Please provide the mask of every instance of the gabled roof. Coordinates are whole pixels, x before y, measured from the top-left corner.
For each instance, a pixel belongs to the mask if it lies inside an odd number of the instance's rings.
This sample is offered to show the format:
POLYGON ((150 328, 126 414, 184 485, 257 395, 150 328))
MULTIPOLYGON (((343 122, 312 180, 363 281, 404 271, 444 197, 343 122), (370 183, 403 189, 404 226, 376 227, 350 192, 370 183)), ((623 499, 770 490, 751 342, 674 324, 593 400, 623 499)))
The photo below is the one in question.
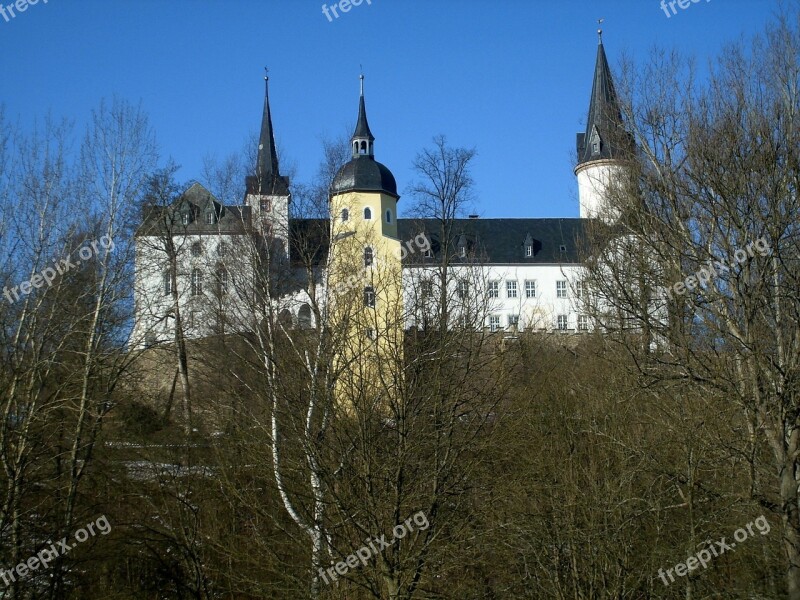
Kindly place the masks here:
POLYGON ((178 198, 169 206, 155 206, 146 208, 143 222, 136 235, 163 235, 167 230, 167 218, 172 217, 169 226, 173 234, 238 234, 245 233, 249 227, 251 216, 251 209, 247 206, 228 207, 219 202, 205 187, 198 183, 194 183, 178 198), (206 215, 211 215, 212 224, 207 222, 206 215), (183 216, 187 217, 188 224, 184 225, 183 216))

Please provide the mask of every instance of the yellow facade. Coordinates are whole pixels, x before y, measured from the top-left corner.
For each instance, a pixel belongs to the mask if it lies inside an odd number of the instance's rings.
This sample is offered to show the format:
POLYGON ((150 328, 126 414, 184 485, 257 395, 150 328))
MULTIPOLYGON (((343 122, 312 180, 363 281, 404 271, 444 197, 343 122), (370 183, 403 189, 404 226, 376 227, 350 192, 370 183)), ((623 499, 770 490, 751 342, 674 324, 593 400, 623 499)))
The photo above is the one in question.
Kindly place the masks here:
POLYGON ((402 296, 401 244, 397 234, 397 200, 393 195, 377 192, 348 192, 332 196, 330 203, 331 215, 331 259, 328 280, 331 302, 331 315, 336 357, 334 368, 337 374, 336 397, 341 406, 377 405, 387 400, 402 384, 404 314, 402 296), (372 264, 368 262, 371 249, 372 264))

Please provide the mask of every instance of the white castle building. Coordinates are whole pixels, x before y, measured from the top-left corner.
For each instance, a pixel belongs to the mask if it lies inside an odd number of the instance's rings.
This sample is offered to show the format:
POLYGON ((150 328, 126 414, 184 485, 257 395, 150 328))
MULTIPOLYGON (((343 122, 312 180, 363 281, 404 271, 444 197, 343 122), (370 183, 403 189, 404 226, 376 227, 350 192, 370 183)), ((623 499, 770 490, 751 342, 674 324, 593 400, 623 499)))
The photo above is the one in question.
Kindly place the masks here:
MULTIPOLYGON (((151 345, 175 340, 175 323, 179 318, 186 338, 199 338, 227 332, 247 331, 265 317, 249 309, 254 299, 267 294, 276 299, 276 314, 299 328, 313 325, 312 299, 325 299, 324 268, 329 242, 329 220, 291 218, 291 182, 280 174, 267 88, 265 98, 255 175, 247 178, 244 205, 224 206, 204 187, 196 183, 170 206, 151 209, 136 235, 135 322, 131 340, 133 346, 151 345), (271 281, 265 290, 253 270, 255 256, 268 256, 272 267, 288 275, 280 281, 271 281), (307 284, 309 267, 315 274, 313 284, 307 284)), ((409 249, 403 259, 404 283, 409 327, 425 326, 425 298, 445 249, 449 252, 454 298, 478 298, 482 307, 472 325, 495 331, 589 331, 593 325, 583 310, 579 246, 591 219, 608 218, 603 190, 624 168, 619 140, 626 140, 620 109, 603 44, 600 38, 585 132, 577 134, 577 177, 581 218, 456 219, 449 225, 450 240, 442 240, 441 222, 433 219, 397 219, 397 237, 409 249)), ((374 160, 374 138, 368 126, 362 85, 358 123, 353 138, 353 159, 342 167, 333 182, 331 193, 372 191, 398 197, 395 179, 387 167, 374 160)), ((338 215, 334 218, 396 219, 392 212, 375 205, 358 215, 338 215)))

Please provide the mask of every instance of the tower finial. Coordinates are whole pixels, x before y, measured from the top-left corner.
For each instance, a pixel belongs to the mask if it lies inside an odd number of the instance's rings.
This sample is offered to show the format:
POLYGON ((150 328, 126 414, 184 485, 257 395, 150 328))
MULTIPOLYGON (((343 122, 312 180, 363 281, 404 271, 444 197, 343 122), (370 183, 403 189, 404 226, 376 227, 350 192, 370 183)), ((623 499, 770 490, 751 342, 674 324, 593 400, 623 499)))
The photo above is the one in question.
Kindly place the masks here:
MULTIPOLYGON (((602 37, 603 29, 599 27, 597 31, 598 35, 598 43, 602 45, 602 37)), ((604 21, 604 18, 599 18, 597 22, 598 22, 598 26, 601 26, 604 21)))
POLYGON ((363 96, 364 94, 364 79, 363 68, 362 66, 360 77, 360 95, 363 96))

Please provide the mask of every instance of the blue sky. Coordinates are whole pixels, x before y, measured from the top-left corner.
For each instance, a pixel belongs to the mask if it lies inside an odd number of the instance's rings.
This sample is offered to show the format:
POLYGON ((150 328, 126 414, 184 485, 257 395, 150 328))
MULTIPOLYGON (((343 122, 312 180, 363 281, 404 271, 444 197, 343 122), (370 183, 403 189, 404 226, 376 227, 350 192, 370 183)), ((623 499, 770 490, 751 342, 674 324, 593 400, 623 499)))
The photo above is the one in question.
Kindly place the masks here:
MULTIPOLYGON (((760 32, 778 8, 777 0, 700 0, 668 18, 655 0, 370 0, 331 21, 323 15, 322 0, 52 0, 41 0, 7 21, 0 17, 0 99, 10 116, 27 128, 48 113, 73 119, 79 127, 101 98, 115 95, 143 104, 159 139, 162 154, 181 164, 180 180, 199 178, 203 156, 235 152, 260 125, 264 65, 270 68, 271 103, 278 141, 301 181, 312 178, 321 157, 320 136, 339 134, 356 119, 360 64, 365 72, 368 115, 376 140, 376 158, 394 171, 401 194, 411 185, 413 156, 437 134, 444 133, 452 144, 475 147, 476 210, 484 217, 578 217, 577 188, 571 165, 576 133, 585 123, 596 51, 596 19, 603 16, 604 42, 613 69, 624 52, 641 61, 654 46, 680 49, 704 61, 722 50, 725 43, 760 32)), ((400 198, 400 216, 411 197, 400 198)))

